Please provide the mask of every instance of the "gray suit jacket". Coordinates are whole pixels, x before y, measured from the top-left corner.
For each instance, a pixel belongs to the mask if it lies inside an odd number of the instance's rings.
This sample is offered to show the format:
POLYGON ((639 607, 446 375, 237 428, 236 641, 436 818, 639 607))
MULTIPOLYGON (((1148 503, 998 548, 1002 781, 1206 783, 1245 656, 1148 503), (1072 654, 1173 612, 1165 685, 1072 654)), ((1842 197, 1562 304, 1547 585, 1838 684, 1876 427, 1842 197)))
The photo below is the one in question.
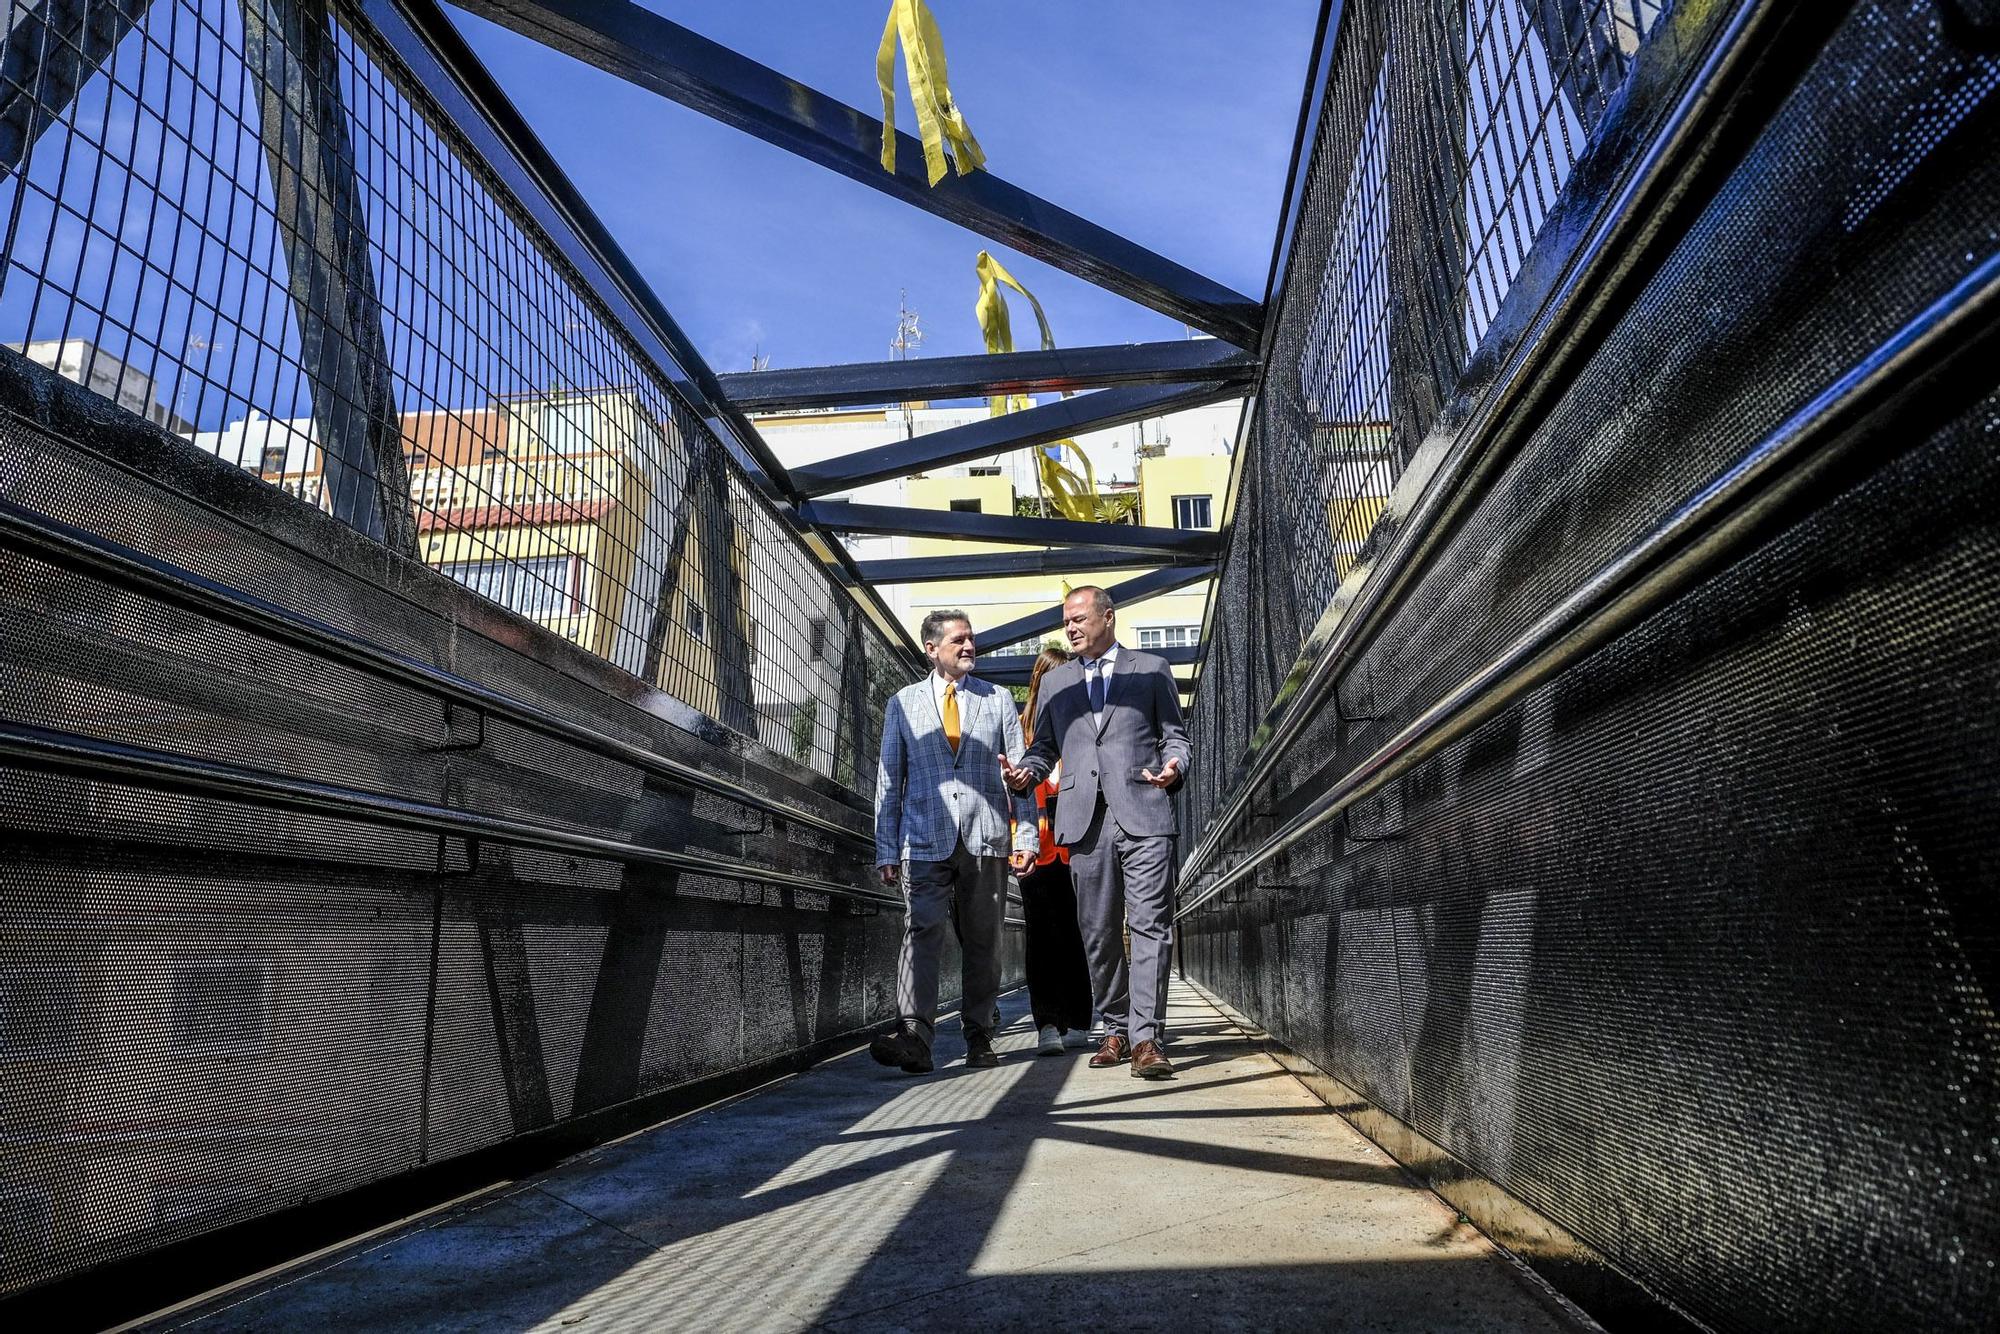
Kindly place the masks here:
POLYGON ((1058 843, 1073 844, 1086 835, 1100 796, 1121 827, 1133 836, 1172 835, 1178 830, 1170 791, 1143 782, 1141 773, 1178 759, 1183 780, 1191 770, 1191 756, 1171 666, 1158 656, 1120 646, 1114 665, 1101 730, 1090 708, 1084 670, 1080 658, 1053 668, 1044 676, 1033 729, 1035 738, 1022 765, 1043 781, 1060 757, 1063 767, 1054 835, 1058 843))
POLYGON ((1011 850, 1034 850, 1039 844, 1033 793, 1018 798, 1007 790, 998 763, 1002 753, 1017 761, 1025 745, 1011 694, 986 681, 967 676, 959 689, 961 742, 955 755, 947 742, 928 675, 892 697, 885 711, 875 803, 877 865, 909 860, 947 861, 961 840, 974 856, 1006 856, 1011 850))

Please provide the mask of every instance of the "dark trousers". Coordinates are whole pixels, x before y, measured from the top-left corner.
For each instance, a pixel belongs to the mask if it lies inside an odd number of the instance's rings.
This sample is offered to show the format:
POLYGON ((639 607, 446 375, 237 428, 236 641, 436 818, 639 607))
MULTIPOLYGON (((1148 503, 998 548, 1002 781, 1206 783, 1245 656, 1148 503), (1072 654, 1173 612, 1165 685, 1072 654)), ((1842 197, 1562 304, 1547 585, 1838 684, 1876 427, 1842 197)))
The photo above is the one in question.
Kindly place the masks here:
POLYGON ((1025 925, 1025 971, 1035 1028, 1053 1026, 1062 1032, 1088 1029, 1092 1007, 1090 975, 1077 915, 1077 905, 1070 866, 1059 860, 1032 870, 1020 879, 1025 925))
POLYGON ((1070 847, 1080 930, 1089 964, 1096 1006, 1112 1033, 1125 1035, 1133 1044, 1160 1038, 1171 957, 1175 838, 1169 835, 1135 836, 1126 833, 1100 800, 1086 835, 1070 847), (1124 947, 1124 931, 1130 927, 1130 965, 1124 947))
POLYGON ((962 1024, 967 1033, 992 1033, 997 1026, 1001 967, 999 943, 1004 915, 1007 866, 1005 858, 972 856, 961 841, 948 861, 906 861, 903 872, 906 920, 898 967, 898 1007, 901 1015, 928 1048, 934 1031, 942 952, 947 924, 955 925, 962 952, 962 1024))

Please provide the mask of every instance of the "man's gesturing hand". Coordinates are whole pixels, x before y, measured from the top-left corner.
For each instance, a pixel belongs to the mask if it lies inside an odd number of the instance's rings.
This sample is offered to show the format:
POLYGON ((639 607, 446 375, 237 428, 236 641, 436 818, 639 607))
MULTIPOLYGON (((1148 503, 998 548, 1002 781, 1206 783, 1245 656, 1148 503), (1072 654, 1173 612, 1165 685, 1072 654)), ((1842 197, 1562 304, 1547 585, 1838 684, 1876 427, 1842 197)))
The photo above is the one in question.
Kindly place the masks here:
POLYGON ((886 863, 879 866, 880 877, 883 884, 892 887, 898 884, 900 876, 900 865, 896 863, 886 863))
POLYGON ((1149 769, 1142 771, 1142 780, 1154 786, 1164 788, 1171 786, 1177 780, 1180 769, 1180 762, 1176 759, 1167 762, 1157 773, 1149 769))
POLYGON ((1016 767, 1006 755, 1002 754, 998 759, 1006 785, 1013 791, 1018 793, 1027 790, 1034 783, 1034 775, 1028 769, 1016 767))
POLYGON ((1035 864, 1036 856, 1034 852, 1024 850, 1013 853, 1010 858, 1010 866, 1017 875, 1025 875, 1035 864))

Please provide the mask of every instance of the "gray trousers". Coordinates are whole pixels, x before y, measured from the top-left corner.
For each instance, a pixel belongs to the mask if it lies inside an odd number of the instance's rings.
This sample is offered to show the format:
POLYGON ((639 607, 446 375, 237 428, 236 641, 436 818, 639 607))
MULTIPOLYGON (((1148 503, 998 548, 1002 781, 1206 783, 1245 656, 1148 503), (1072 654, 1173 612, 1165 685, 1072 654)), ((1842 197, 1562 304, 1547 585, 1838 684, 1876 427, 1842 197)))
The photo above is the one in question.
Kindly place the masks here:
POLYGON ((1001 970, 1000 947, 1008 869, 1005 857, 972 855, 961 841, 947 861, 910 860, 903 867, 906 919, 898 966, 898 1007, 900 1015, 929 1048, 935 1025, 942 950, 948 918, 955 924, 962 954, 962 1023, 967 1032, 993 1033, 997 1027, 1001 970))
POLYGON ((1168 835, 1137 837, 1125 833, 1100 799, 1087 834, 1070 848, 1080 928, 1089 965, 1096 1007, 1110 1031, 1136 1043, 1159 1038, 1171 961, 1175 839, 1168 835), (1131 945, 1129 968, 1123 946, 1124 929, 1129 926, 1131 945))

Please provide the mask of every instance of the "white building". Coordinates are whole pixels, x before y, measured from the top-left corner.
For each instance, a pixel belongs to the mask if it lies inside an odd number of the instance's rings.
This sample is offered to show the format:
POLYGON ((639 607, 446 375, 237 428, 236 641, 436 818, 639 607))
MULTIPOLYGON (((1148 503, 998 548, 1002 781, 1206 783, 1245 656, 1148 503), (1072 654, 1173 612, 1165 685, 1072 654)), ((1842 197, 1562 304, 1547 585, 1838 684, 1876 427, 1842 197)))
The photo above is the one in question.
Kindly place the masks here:
POLYGON ((186 435, 191 429, 158 401, 154 379, 83 339, 54 339, 29 342, 18 349, 31 361, 55 371, 62 377, 87 388, 151 422, 186 435))

